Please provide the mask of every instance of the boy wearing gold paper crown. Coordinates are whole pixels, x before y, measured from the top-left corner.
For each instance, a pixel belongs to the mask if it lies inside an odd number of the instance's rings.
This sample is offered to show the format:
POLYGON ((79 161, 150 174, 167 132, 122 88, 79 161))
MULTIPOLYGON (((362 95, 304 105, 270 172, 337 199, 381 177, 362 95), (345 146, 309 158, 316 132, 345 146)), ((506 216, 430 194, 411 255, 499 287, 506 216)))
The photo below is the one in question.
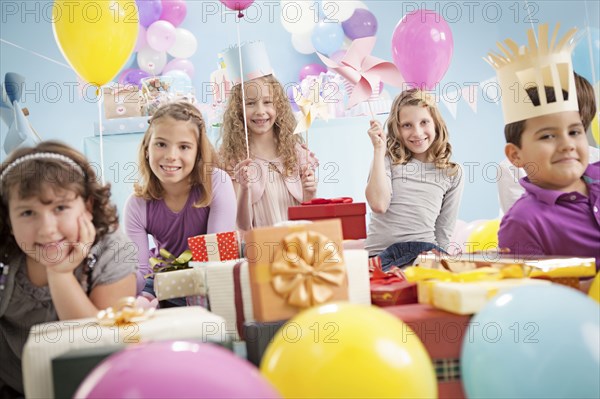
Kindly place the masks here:
POLYGON ((558 25, 550 43, 548 39, 548 25, 542 25, 539 29, 537 45, 533 30, 528 31, 529 46, 521 50, 512 40, 506 40, 506 48, 499 44, 504 56, 491 52, 486 60, 497 70, 499 84, 504 94, 502 98, 506 140, 505 153, 512 165, 525 169, 527 176, 519 181, 526 192, 503 217, 498 235, 500 248, 507 248, 517 255, 557 255, 594 257, 598 268, 600 255, 600 163, 588 164, 588 145, 578 105, 571 58, 573 29, 557 42, 558 25))

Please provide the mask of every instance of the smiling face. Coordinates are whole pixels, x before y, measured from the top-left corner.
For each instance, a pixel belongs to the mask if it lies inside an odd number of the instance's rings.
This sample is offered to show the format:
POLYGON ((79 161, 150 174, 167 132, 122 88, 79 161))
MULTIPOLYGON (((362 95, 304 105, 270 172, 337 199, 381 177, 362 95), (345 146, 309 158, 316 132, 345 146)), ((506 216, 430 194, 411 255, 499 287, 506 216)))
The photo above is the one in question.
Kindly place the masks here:
POLYGON ((568 111, 538 117, 527 120, 521 138, 521 144, 520 148, 511 143, 507 144, 505 151, 508 158, 514 165, 525 169, 531 182, 542 188, 566 192, 580 191, 584 184, 581 178, 588 165, 588 145, 580 115, 577 111, 568 111))
POLYGON ((249 132, 255 135, 273 134, 273 128, 276 120, 277 114, 274 104, 272 92, 270 85, 264 78, 259 78, 246 83, 245 88, 246 120, 249 132))
POLYGON ((188 121, 182 121, 176 120, 170 117, 162 117, 152 123, 152 133, 149 142, 147 153, 148 160, 151 170, 165 188, 182 184, 189 185, 189 177, 195 165, 198 151, 197 138, 199 134, 197 127, 192 123, 188 121))
POLYGON ((87 211, 83 198, 72 191, 56 189, 46 185, 42 190, 40 197, 20 198, 18 194, 18 189, 12 189, 9 195, 9 217, 13 235, 18 246, 27 256, 29 264, 36 265, 50 266, 61 263, 69 256, 69 244, 79 241, 79 235, 78 218, 87 211))
POLYGON ((428 108, 421 106, 414 106, 408 105, 401 108, 399 113, 400 135, 402 142, 413 155, 414 158, 422 162, 427 162, 427 152, 436 137, 435 128, 435 124, 428 108))

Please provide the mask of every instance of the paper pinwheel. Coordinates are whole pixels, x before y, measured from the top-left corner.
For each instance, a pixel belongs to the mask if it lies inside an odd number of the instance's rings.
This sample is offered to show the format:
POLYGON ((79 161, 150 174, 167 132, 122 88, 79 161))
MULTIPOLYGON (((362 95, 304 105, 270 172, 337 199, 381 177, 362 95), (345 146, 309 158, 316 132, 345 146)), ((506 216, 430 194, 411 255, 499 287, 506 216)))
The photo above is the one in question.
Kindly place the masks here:
POLYGON ((313 83, 308 90, 307 96, 303 96, 300 90, 295 87, 293 88, 294 96, 297 105, 300 110, 301 117, 299 120, 294 133, 299 133, 308 131, 314 119, 319 118, 326 120, 329 120, 329 107, 319 92, 321 85, 319 81, 313 83))
POLYGON ((338 63, 318 53, 317 54, 325 65, 331 70, 336 72, 349 81, 354 87, 348 103, 348 109, 359 103, 367 100, 379 86, 381 81, 396 87, 401 87, 404 81, 396 66, 392 63, 370 55, 376 40, 375 36, 355 39, 352 43, 340 63, 338 63))
POLYGON ((0 84, 0 117, 6 124, 8 129, 4 143, 4 150, 7 154, 18 148, 32 146, 41 141, 40 137, 35 132, 27 120, 25 112, 19 103, 21 99, 25 80, 24 77, 15 73, 6 73, 4 85, 0 84))

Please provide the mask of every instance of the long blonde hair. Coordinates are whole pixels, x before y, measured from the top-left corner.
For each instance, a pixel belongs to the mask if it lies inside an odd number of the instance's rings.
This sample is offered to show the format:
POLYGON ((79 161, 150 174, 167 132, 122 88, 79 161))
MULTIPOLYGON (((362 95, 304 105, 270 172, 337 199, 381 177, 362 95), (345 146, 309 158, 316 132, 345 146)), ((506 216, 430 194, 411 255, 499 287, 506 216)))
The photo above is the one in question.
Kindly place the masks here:
MULTIPOLYGON (((270 90, 276 112, 276 118, 274 126, 274 135, 276 142, 277 154, 282 157, 284 169, 288 176, 293 174, 298 168, 295 148, 296 144, 302 142, 301 137, 293 133, 296 126, 296 121, 289 101, 280 82, 272 75, 268 75, 261 78, 250 81, 244 84, 246 94, 250 88, 254 87, 261 91, 265 86, 270 90)), ((223 167, 231 174, 233 166, 247 157, 242 102, 241 83, 233 87, 224 115, 221 133, 219 154, 224 163, 223 167)), ((249 141, 253 140, 249 134, 249 141)))
POLYGON ((410 89, 404 91, 396 97, 393 103, 387 123, 388 134, 387 137, 387 152, 391 159, 393 164, 405 164, 413 157, 413 153, 404 145, 400 132, 401 127, 400 112, 403 106, 417 106, 427 108, 434 122, 436 136, 433 142, 427 151, 432 162, 440 169, 448 169, 451 175, 455 174, 458 169, 456 164, 450 161, 452 150, 446 125, 433 99, 426 93, 418 89, 410 89))
POLYGON ((153 131, 153 124, 161 118, 169 117, 178 121, 186 121, 194 125, 197 129, 197 153, 194 167, 190 174, 190 187, 197 186, 201 193, 200 200, 192 205, 197 208, 208 206, 212 200, 212 174, 215 164, 218 160, 216 153, 206 134, 206 128, 201 113, 192 104, 182 101, 164 105, 157 110, 149 121, 149 126, 146 131, 139 149, 138 162, 140 169, 140 182, 134 185, 135 195, 147 200, 154 199, 161 199, 165 191, 159 180, 150 168, 149 160, 146 156, 153 131))

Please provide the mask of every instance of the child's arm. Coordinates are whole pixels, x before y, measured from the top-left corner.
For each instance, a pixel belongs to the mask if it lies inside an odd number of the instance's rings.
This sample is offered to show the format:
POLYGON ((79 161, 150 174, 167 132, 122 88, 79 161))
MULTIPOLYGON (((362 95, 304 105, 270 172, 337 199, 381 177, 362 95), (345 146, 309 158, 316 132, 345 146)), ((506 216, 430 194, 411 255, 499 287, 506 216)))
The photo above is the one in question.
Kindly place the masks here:
POLYGON ((371 126, 368 133, 373 145, 374 151, 374 155, 366 190, 366 197, 369 205, 373 212, 378 213, 385 213, 389 206, 391 198, 391 182, 386 173, 385 166, 386 141, 387 136, 381 125, 378 121, 371 120, 371 126))
MULTIPOLYGON (((135 295, 135 278, 133 272, 135 266, 130 263, 130 268, 127 268, 125 251, 113 248, 103 248, 104 251, 108 252, 100 262, 99 268, 104 269, 103 265, 109 262, 122 269, 115 274, 115 281, 109 284, 99 285, 93 288, 88 298, 74 274, 74 270, 82 263, 89 253, 96 234, 95 228, 92 222, 91 214, 87 213, 79 217, 79 241, 73 245, 72 250, 67 258, 59 264, 46 266, 46 270, 49 288, 59 319, 63 320, 90 317, 95 316, 99 310, 113 305, 122 297, 135 295)), ((121 248, 125 248, 125 243, 121 243, 121 248)), ((135 260, 130 258, 129 262, 135 260)))
POLYGON ((437 244, 445 250, 448 250, 448 246, 456 221, 461 200, 464 187, 463 173, 462 169, 459 165, 456 174, 457 175, 445 177, 449 179, 452 179, 453 183, 449 190, 445 193, 440 211, 435 224, 435 235, 437 244))
POLYGON ((252 229, 252 208, 250 194, 250 184, 251 180, 249 174, 249 166, 253 159, 247 159, 237 164, 234 169, 234 180, 233 187, 234 187, 237 200, 237 225, 239 229, 246 231, 252 229))
POLYGON ((150 250, 149 245, 148 234, 146 228, 147 223, 146 216, 146 202, 142 198, 131 195, 127 201, 125 206, 124 215, 125 232, 128 237, 137 248, 138 269, 136 275, 136 285, 138 293, 142 291, 145 285, 145 276, 153 272, 149 264, 150 250))
POLYGON ((210 204, 210 209, 207 226, 207 234, 231 231, 236 230, 236 216, 237 212, 236 201, 236 196, 230 176, 224 171, 220 169, 216 169, 212 177, 213 198, 210 204))

